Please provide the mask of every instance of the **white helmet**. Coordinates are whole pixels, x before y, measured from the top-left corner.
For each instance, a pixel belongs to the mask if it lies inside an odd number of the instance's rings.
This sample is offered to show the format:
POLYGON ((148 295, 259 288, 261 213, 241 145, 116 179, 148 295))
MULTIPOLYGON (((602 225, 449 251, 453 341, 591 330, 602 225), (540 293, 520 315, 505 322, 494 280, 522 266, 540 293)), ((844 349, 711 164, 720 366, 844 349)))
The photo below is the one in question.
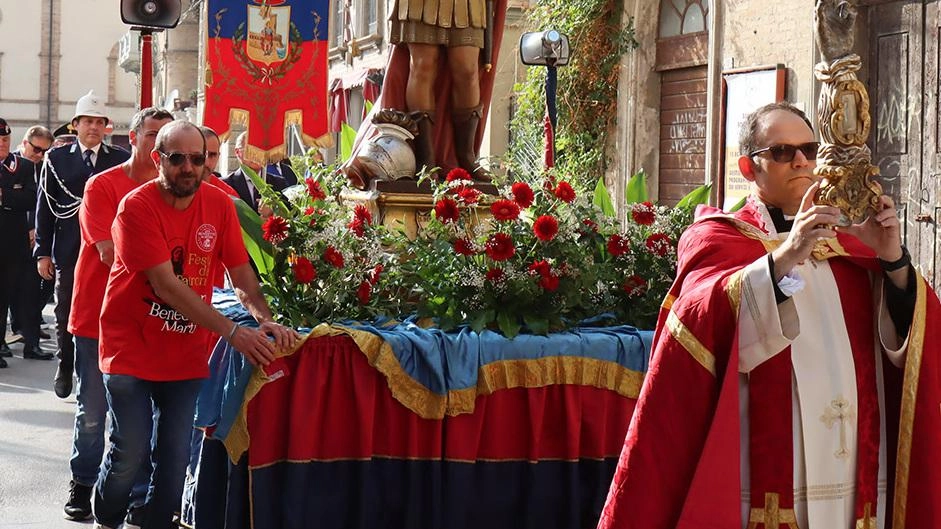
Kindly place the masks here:
POLYGON ((94 90, 90 90, 87 94, 78 99, 76 106, 75 114, 72 119, 72 122, 82 116, 97 117, 104 118, 108 123, 109 119, 105 111, 104 103, 94 92, 94 90))

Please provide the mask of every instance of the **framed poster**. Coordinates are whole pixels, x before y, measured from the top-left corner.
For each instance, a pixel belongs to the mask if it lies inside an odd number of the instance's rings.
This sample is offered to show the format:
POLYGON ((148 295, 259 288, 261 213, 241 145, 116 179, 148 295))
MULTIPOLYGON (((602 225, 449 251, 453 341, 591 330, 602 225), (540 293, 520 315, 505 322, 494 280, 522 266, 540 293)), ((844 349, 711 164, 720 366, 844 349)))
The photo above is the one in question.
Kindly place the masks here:
POLYGON ((742 175, 738 168, 739 148, 739 133, 741 124, 749 113, 766 104, 782 101, 785 95, 786 67, 779 65, 730 70, 723 72, 723 115, 722 180, 720 201, 723 209, 728 209, 750 193, 750 183, 742 175))

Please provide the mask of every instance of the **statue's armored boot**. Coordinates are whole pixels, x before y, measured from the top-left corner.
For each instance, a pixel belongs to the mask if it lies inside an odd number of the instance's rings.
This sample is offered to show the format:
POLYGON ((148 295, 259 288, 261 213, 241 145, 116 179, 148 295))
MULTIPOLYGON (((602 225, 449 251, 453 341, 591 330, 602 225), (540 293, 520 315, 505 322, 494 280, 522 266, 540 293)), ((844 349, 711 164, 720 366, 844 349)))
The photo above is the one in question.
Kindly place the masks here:
POLYGON ((418 110, 410 113, 409 116, 418 126, 418 135, 413 141, 413 150, 415 157, 416 174, 420 173, 423 169, 430 171, 437 166, 435 162, 434 141, 434 129, 435 113, 431 111, 418 110))
POLYGON ((475 181, 490 182, 492 177, 486 170, 478 165, 478 154, 475 147, 476 134, 482 113, 482 105, 466 109, 454 109, 451 116, 454 135, 454 142, 455 152, 459 166, 468 171, 475 181))

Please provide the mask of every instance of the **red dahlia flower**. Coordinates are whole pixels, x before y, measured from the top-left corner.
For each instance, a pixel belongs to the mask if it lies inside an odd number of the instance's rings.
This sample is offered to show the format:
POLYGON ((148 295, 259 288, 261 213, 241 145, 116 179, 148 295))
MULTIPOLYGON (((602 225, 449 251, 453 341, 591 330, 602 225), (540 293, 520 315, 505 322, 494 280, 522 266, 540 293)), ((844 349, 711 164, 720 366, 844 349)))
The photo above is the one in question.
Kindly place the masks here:
POLYGON ((560 278, 556 275, 550 274, 549 276, 541 277, 538 283, 540 287, 547 291, 551 292, 557 290, 560 282, 560 278))
POLYGON ((534 192, 528 184, 524 182, 517 182, 512 185, 511 190, 515 202, 522 208, 527 208, 531 206, 534 200, 534 192))
POLYGON ((667 255, 672 249, 672 244, 669 236, 663 233, 654 233, 648 237, 645 244, 648 250, 652 253, 661 257, 667 255))
POLYGON ((655 208, 651 202, 644 202, 639 204, 633 204, 631 213, 632 218, 637 224, 644 225, 650 225, 654 223, 655 219, 655 208))
POLYGON ((630 296, 639 295, 643 294, 646 290, 647 286, 647 281, 637 274, 627 277, 622 286, 622 290, 630 296))
POLYGON ((614 234, 609 237, 607 244, 607 250, 609 254, 616 257, 627 253, 630 251, 629 240, 618 234, 614 234))
POLYGON ((454 241, 453 246, 455 253, 460 255, 471 256, 477 253, 474 248, 471 242, 465 238, 459 238, 454 241))
POLYGON ((457 203, 452 198, 441 198, 435 205, 435 215, 438 220, 444 223, 455 222, 458 220, 460 214, 457 203))
POLYGON ((274 244, 278 244, 287 238, 289 226, 287 220, 279 216, 274 215, 268 218, 262 226, 264 239, 274 244))
POLYGON ((503 221, 508 221, 515 220, 519 217, 520 211, 520 207, 516 202, 504 199, 502 199, 494 202, 491 207, 491 212, 496 220, 503 221))
POLYGON ((455 194, 462 203, 472 205, 477 203, 481 194, 479 190, 473 187, 461 186, 455 190, 455 194))
POLYGON ((316 271, 310 260, 303 256, 295 258, 293 266, 293 270, 295 281, 300 284, 308 284, 316 278, 316 271))
POLYGON ((350 230, 358 237, 363 237, 365 234, 365 225, 361 219, 354 219, 347 225, 350 230))
POLYGON ((462 180, 472 180, 469 172, 462 168, 458 167, 449 171, 446 177, 446 182, 452 182, 462 180))
POLYGON ((538 275, 542 277, 548 277, 551 272, 551 265, 545 260, 541 260, 535 262, 530 265, 528 269, 530 273, 534 275, 538 275))
POLYGON ((485 250, 487 255, 492 259, 496 261, 504 261, 509 259, 515 255, 515 248, 514 243, 511 237, 504 233, 496 233, 490 237, 486 244, 485 250))
POLYGON ((565 202, 570 203, 574 201, 576 197, 575 191, 572 187, 568 182, 563 181, 558 183, 557 187, 553 191, 556 197, 565 202))
POLYGON ((318 181, 313 178, 309 177, 305 179, 305 181, 309 196, 315 200, 322 200, 326 198, 326 194, 322 189, 318 181))
POLYGON ((369 282, 374 285, 379 281, 381 273, 382 273, 385 267, 381 264, 377 264, 372 271, 369 278, 369 282))
POLYGON ((533 230, 537 238, 543 241, 550 241, 557 235, 559 227, 557 219, 550 215, 543 215, 538 217, 534 223, 533 230))
POLYGON ((358 204, 354 209, 354 219, 359 220, 366 225, 372 224, 372 218, 371 213, 367 207, 362 204, 358 204))
POLYGON ((325 251, 323 255, 324 261, 338 269, 343 267, 345 262, 344 257, 340 251, 331 246, 328 246, 325 251))
POLYGON ((357 290, 357 296, 360 304, 365 305, 369 303, 371 296, 371 291, 372 289, 370 283, 366 281, 362 281, 357 290))
POLYGON ((504 270, 497 268, 492 268, 487 271, 486 275, 486 279, 491 282, 494 283, 498 282, 502 280, 504 276, 504 270))

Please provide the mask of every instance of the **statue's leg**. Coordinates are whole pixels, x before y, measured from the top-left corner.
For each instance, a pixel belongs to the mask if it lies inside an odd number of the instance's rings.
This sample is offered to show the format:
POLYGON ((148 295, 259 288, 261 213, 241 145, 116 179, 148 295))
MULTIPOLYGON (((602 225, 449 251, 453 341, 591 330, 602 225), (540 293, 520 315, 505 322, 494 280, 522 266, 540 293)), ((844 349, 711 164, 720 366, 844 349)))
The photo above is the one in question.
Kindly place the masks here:
POLYGON ((406 103, 419 127, 419 135, 415 138, 413 145, 416 161, 416 170, 420 172, 424 166, 429 170, 437 166, 434 153, 433 135, 434 131, 434 112, 435 106, 434 87, 437 71, 440 49, 437 45, 414 43, 409 43, 410 63, 410 70, 406 90, 406 103))
POLYGON ((490 175, 477 164, 478 152, 475 144, 482 111, 479 82, 479 61, 480 49, 472 46, 449 47, 448 56, 452 79, 452 104, 453 108, 451 117, 454 134, 455 153, 460 166, 472 174, 475 180, 490 181, 490 175))

